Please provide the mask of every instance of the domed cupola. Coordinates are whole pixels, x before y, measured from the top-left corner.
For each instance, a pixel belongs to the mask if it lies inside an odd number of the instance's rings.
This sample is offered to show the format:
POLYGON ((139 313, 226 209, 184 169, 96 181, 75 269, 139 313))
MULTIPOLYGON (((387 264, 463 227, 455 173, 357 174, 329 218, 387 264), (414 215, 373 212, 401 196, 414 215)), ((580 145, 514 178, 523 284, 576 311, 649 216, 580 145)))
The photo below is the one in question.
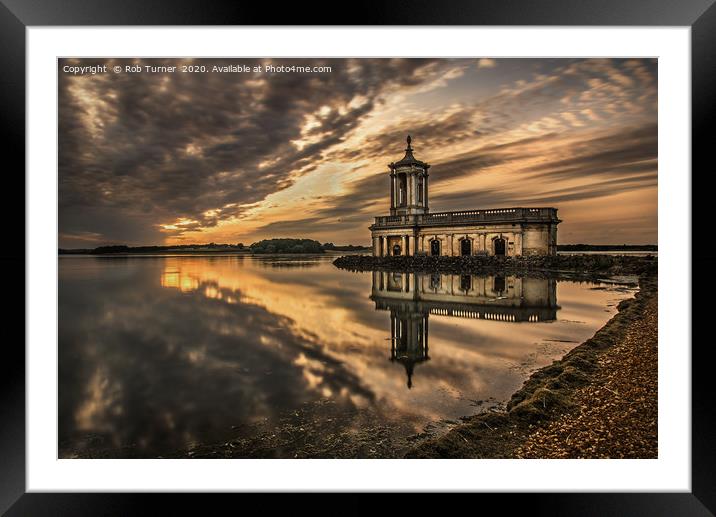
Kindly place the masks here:
POLYGON ((411 144, 412 140, 408 134, 405 155, 400 161, 389 163, 391 183, 391 206, 390 211, 391 215, 424 214, 428 212, 428 171, 430 165, 415 158, 411 144))

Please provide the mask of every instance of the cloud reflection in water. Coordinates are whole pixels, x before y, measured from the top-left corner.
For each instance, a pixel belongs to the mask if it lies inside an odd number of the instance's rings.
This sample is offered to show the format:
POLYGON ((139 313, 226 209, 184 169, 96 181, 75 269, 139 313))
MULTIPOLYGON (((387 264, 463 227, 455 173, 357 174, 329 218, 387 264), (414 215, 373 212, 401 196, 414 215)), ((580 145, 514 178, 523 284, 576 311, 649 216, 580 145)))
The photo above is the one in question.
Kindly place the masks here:
MULTIPOLYGON (((525 279, 504 279, 505 298, 495 301, 495 293, 479 294, 488 284, 492 290, 496 279, 472 277, 472 292, 447 295, 441 302, 430 289, 430 277, 412 280, 423 287, 422 300, 380 299, 372 274, 337 271, 326 258, 306 261, 305 267, 270 267, 270 258, 185 256, 181 257, 89 258, 61 258, 59 300, 60 448, 92 435, 106 448, 132 447, 140 455, 151 456, 185 448, 191 444, 226 440, 234 434, 232 427, 266 420, 271 422, 305 405, 328 398, 345 407, 373 411, 376 419, 409 421, 416 431, 430 421, 457 417, 477 410, 470 403, 476 399, 504 400, 522 383, 528 370, 548 363, 591 335, 615 311, 603 312, 609 301, 627 294, 591 289, 585 284, 547 282, 526 286, 525 279), (415 367, 408 390, 405 369, 391 347, 391 317, 416 313, 429 317, 429 360, 415 367), (536 293, 547 297, 539 303, 557 319, 515 322, 443 314, 440 309, 484 313, 486 305, 496 303, 512 314, 531 310, 525 300, 536 293)), ((356 424, 346 415, 345 428, 356 424)), ((460 279, 443 279, 460 287, 460 279)))

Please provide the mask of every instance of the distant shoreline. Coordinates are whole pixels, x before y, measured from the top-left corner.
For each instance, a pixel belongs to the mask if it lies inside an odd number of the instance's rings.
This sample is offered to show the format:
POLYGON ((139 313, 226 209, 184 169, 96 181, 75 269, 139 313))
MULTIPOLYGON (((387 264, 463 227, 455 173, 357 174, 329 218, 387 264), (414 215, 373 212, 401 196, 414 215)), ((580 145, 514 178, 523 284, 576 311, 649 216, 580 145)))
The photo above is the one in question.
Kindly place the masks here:
POLYGON ((317 248, 298 251, 289 249, 279 249, 271 254, 263 249, 254 249, 250 246, 222 245, 209 246, 205 245, 163 246, 142 246, 138 247, 120 246, 105 246, 89 249, 58 249, 58 255, 137 255, 160 254, 227 254, 258 255, 281 254, 301 255, 321 253, 334 251, 339 252, 362 251, 370 251, 371 247, 356 245, 335 245, 328 243, 321 245, 317 243, 317 248))
POLYGON ((650 251, 654 252, 658 251, 658 246, 653 244, 645 245, 629 245, 625 244, 619 245, 601 245, 579 244, 565 244, 561 245, 557 245, 557 251, 574 252, 597 251, 650 251))
POLYGON ((329 250, 319 253, 253 253, 249 251, 217 251, 199 250, 197 251, 169 251, 106 253, 95 253, 91 252, 83 253, 59 253, 58 257, 68 258, 75 257, 116 258, 139 257, 161 257, 184 256, 209 257, 293 257, 299 259, 302 257, 317 257, 321 256, 336 257, 346 254, 346 252, 341 250, 329 250))
MULTIPOLYGON (((58 249, 58 255, 113 255, 170 253, 183 254, 209 253, 224 254, 267 254, 253 252, 250 246, 240 246, 224 244, 213 245, 196 244, 198 245, 166 246, 143 246, 133 247, 121 245, 115 246, 103 246, 94 248, 78 249, 58 249)), ((617 252, 621 251, 628 252, 658 252, 658 245, 600 245, 578 244, 557 245, 557 252, 617 252)), ((324 251, 371 251, 371 246, 353 245, 348 245, 324 247, 324 251)), ((291 252, 296 255, 311 253, 316 253, 315 252, 291 252)))

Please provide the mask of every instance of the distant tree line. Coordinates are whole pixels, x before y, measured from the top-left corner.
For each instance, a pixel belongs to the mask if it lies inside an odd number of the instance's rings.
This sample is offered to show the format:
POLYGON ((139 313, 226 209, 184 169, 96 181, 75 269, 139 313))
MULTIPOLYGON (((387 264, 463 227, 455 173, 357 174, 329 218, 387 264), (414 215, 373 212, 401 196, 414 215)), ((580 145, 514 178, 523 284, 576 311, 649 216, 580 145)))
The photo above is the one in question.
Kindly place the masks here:
POLYGON ((242 243, 234 244, 219 244, 215 243, 159 246, 144 246, 132 247, 125 245, 114 245, 102 246, 90 249, 59 249, 59 254, 130 254, 153 253, 182 252, 199 252, 203 251, 218 252, 234 252, 241 251, 259 254, 298 253, 323 253, 327 250, 336 251, 355 251, 369 249, 368 247, 356 245, 349 245, 337 246, 332 243, 322 244, 316 240, 306 239, 279 238, 262 240, 247 246, 242 243))
POLYGON ((324 250, 337 251, 360 251, 370 249, 370 246, 352 245, 335 245, 329 242, 323 244, 324 250))
POLYGON ((277 239, 268 239, 257 242, 250 245, 250 251, 255 254, 300 253, 324 253, 323 245, 317 241, 309 239, 302 239, 281 238, 277 239))

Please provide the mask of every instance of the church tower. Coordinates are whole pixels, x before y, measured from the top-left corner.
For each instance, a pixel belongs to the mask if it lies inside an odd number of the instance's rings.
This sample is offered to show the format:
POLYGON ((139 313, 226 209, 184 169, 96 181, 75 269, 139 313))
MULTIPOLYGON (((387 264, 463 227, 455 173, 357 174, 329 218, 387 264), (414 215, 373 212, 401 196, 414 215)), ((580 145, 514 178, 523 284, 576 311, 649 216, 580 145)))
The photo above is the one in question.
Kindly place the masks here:
POLYGON ((552 207, 516 207, 430 212, 429 207, 429 165, 415 158, 409 135, 404 157, 399 161, 390 163, 390 211, 388 215, 378 216, 370 227, 373 255, 377 257, 426 255, 435 256, 462 256, 479 255, 500 256, 557 255, 557 226, 561 221, 557 216, 557 209, 552 207))
POLYGON ((405 155, 400 161, 389 164, 391 185, 391 198, 390 215, 401 215, 428 214, 428 170, 430 165, 418 160, 414 157, 411 145, 411 138, 408 134, 405 155))
MULTIPOLYGON (((391 362, 399 362, 405 367, 407 378, 407 386, 410 390, 413 385, 412 379, 414 372, 415 366, 431 359, 428 354, 428 322, 429 314, 420 312, 419 309, 411 310, 403 305, 400 309, 391 309, 391 362)), ((418 306, 415 302, 411 305, 418 306)))

